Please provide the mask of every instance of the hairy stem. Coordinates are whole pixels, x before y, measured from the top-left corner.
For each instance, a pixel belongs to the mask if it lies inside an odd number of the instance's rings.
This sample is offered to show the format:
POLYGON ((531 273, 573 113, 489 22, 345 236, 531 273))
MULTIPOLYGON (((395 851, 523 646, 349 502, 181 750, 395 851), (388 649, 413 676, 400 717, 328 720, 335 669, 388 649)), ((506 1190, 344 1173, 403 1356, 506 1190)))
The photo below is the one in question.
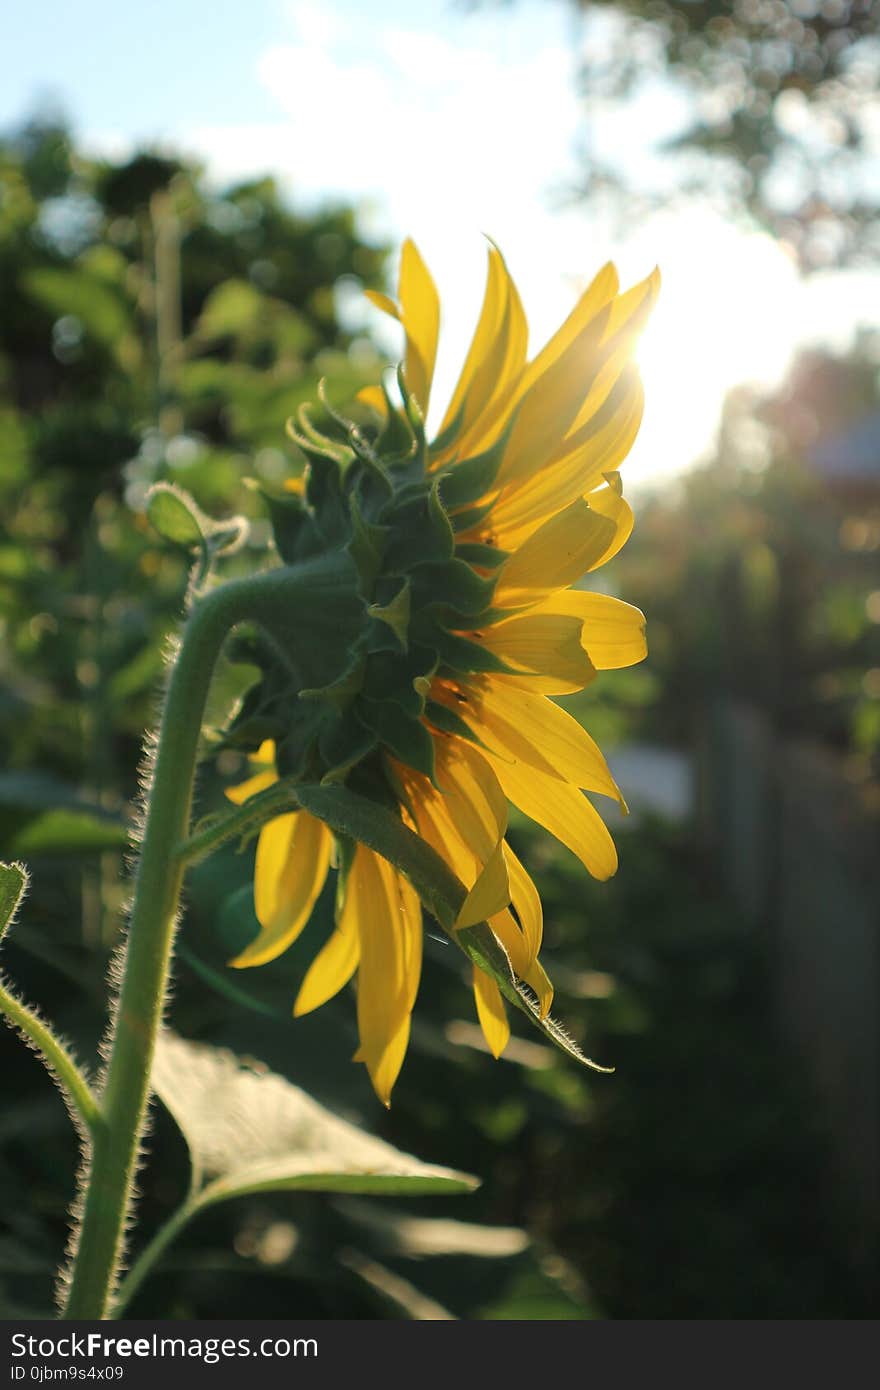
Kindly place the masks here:
POLYGON ((36 1013, 21 1001, 0 982, 0 1009, 42 1056, 64 1091, 70 1105, 93 1136, 100 1121, 99 1105, 85 1077, 61 1042, 36 1013))
POLYGON ((113 1317, 121 1317, 134 1296, 163 1253, 200 1208, 197 1198, 190 1196, 168 1219, 158 1230, 139 1256, 121 1283, 112 1305, 113 1317))
POLYGON ((122 1256, 149 1096, 149 1080, 157 1033, 164 1014, 180 891, 187 858, 179 853, 189 834, 193 781, 204 709, 217 656, 228 632, 244 619, 258 622, 294 657, 302 626, 298 615, 320 608, 320 595, 346 587, 338 555, 332 553, 294 567, 284 567, 222 585, 194 602, 171 673, 159 732, 118 1001, 107 1043, 108 1064, 91 1154, 85 1166, 80 1221, 72 1240, 73 1257, 67 1285, 63 1316, 72 1320, 108 1317, 122 1256))

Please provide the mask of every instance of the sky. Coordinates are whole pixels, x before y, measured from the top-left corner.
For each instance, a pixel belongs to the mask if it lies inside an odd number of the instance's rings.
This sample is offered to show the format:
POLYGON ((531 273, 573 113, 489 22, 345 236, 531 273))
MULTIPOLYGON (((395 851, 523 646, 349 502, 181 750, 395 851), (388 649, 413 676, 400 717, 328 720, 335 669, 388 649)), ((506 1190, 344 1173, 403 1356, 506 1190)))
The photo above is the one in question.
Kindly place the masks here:
MULTIPOLYGON (((273 172, 300 206, 341 199, 358 204, 363 232, 398 244, 411 234, 431 266, 443 300, 444 319, 435 395, 441 408, 465 351, 481 298, 487 235, 499 244, 519 285, 537 350, 605 259, 614 259, 626 284, 661 266, 662 297, 640 351, 648 404, 643 429, 625 469, 632 484, 663 482, 709 449, 725 390, 743 379, 771 383, 781 377, 797 342, 824 338, 843 346, 878 290, 865 276, 819 275, 804 288, 787 253, 765 235, 729 224, 708 206, 664 212, 619 229, 569 193, 579 171, 578 147, 585 137, 585 112, 576 88, 578 48, 585 35, 566 0, 520 0, 511 7, 488 3, 476 12, 453 0, 325 0, 153 0, 149 6, 128 7, 109 0, 44 0, 41 6, 17 6, 4 25, 0 128, 13 125, 42 104, 53 103, 66 113, 86 149, 118 156, 146 143, 198 156, 216 183, 273 172)), ((679 130, 687 114, 681 95, 657 77, 625 113, 598 112, 588 136, 629 169, 650 178, 657 166, 656 141, 679 130)), ((380 335, 392 356, 401 347, 393 329, 369 306, 346 304, 346 313, 380 335)), ((601 18, 589 41, 602 42, 601 18)))

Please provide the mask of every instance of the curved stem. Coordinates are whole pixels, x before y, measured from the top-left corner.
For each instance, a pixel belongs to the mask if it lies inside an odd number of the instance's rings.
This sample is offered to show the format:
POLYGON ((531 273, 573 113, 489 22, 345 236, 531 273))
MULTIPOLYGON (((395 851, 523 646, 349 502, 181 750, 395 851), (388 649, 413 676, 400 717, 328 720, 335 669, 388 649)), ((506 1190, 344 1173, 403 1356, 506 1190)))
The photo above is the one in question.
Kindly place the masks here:
POLYGON ((325 613, 324 595, 346 594, 349 581, 339 553, 331 552, 293 567, 287 566, 224 584, 196 601, 187 620, 168 686, 158 740, 124 960, 119 998, 107 1043, 108 1063, 92 1151, 84 1170, 81 1223, 72 1240, 73 1258, 63 1316, 72 1320, 107 1317, 122 1254, 149 1095, 149 1080, 157 1036, 165 1006, 180 892, 186 860, 177 852, 188 837, 194 775, 203 714, 216 660, 228 631, 245 619, 259 622, 291 657, 308 654, 309 630, 303 614, 325 613))
POLYGON ((100 1120, 99 1104, 90 1087, 86 1078, 62 1043, 36 1013, 13 994, 0 982, 0 1009, 42 1056, 59 1082, 72 1108, 93 1135, 100 1120))
POLYGON ((93 1149, 86 1176, 83 1206, 64 1314, 68 1318, 104 1318, 121 1256, 132 1185, 145 1120, 154 1047, 164 1008, 183 868, 174 851, 188 830, 195 767, 203 713, 215 662, 225 636, 234 625, 252 613, 269 574, 224 585, 196 603, 187 622, 168 687, 160 729, 126 949, 120 994, 111 1036, 105 1086, 101 1100, 102 1124, 96 1128, 93 1149))
POLYGON ((201 1208, 197 1198, 189 1196, 158 1230, 134 1263, 132 1267, 120 1284, 112 1306, 113 1316, 117 1318, 121 1316, 147 1276, 166 1249, 185 1226, 201 1208))

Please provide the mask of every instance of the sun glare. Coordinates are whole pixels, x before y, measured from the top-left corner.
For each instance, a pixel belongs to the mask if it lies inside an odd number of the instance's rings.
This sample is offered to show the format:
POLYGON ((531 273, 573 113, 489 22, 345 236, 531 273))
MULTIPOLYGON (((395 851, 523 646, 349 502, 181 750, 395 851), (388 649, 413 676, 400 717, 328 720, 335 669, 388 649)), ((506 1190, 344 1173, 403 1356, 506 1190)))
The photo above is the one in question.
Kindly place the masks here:
POLYGON ((652 483, 657 477, 679 472, 702 456, 711 447, 726 392, 743 381, 771 385, 783 375, 799 336, 795 312, 797 273, 782 251, 767 236, 743 233, 717 221, 698 218, 690 222, 680 218, 654 238, 651 249, 662 269, 663 285, 658 305, 637 354, 645 384, 646 406, 643 426, 626 467, 629 486, 652 483))

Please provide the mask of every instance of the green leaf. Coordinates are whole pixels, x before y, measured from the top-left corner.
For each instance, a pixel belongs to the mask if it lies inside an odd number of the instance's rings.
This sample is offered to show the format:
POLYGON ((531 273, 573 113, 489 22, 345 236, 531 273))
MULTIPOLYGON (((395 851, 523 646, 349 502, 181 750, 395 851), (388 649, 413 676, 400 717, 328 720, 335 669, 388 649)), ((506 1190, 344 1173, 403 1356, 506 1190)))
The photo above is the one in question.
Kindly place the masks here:
POLYGON ((57 807, 37 815, 6 840, 5 849, 17 855, 89 853, 122 848, 129 844, 129 832, 124 824, 88 810, 71 807, 57 807))
POLYGON ((150 1082, 181 1129, 192 1158, 199 1207, 260 1191, 304 1190, 370 1194, 458 1194, 474 1190, 479 1180, 451 1169, 426 1164, 337 1117, 284 1078, 228 1052, 165 1032, 159 1038, 150 1082))
POLYGON ((27 886, 27 874, 22 865, 0 863, 0 938, 1 940, 15 913, 27 886))
POLYGON ((0 774, 0 843, 4 853, 21 856, 42 853, 88 852, 119 847, 128 843, 128 831, 124 824, 100 807, 83 801, 72 788, 59 779, 41 774, 12 772, 0 774))
POLYGON ((332 828, 366 844, 406 876, 424 904, 468 958, 496 980, 504 997, 529 1019, 533 1026, 563 1051, 583 1065, 601 1072, 613 1071, 588 1059, 556 1020, 541 1017, 538 1005, 528 988, 516 980, 504 948, 485 922, 458 931, 454 925, 468 890, 428 844, 402 824, 396 815, 369 799, 340 786, 298 786, 295 790, 301 805, 332 828))

